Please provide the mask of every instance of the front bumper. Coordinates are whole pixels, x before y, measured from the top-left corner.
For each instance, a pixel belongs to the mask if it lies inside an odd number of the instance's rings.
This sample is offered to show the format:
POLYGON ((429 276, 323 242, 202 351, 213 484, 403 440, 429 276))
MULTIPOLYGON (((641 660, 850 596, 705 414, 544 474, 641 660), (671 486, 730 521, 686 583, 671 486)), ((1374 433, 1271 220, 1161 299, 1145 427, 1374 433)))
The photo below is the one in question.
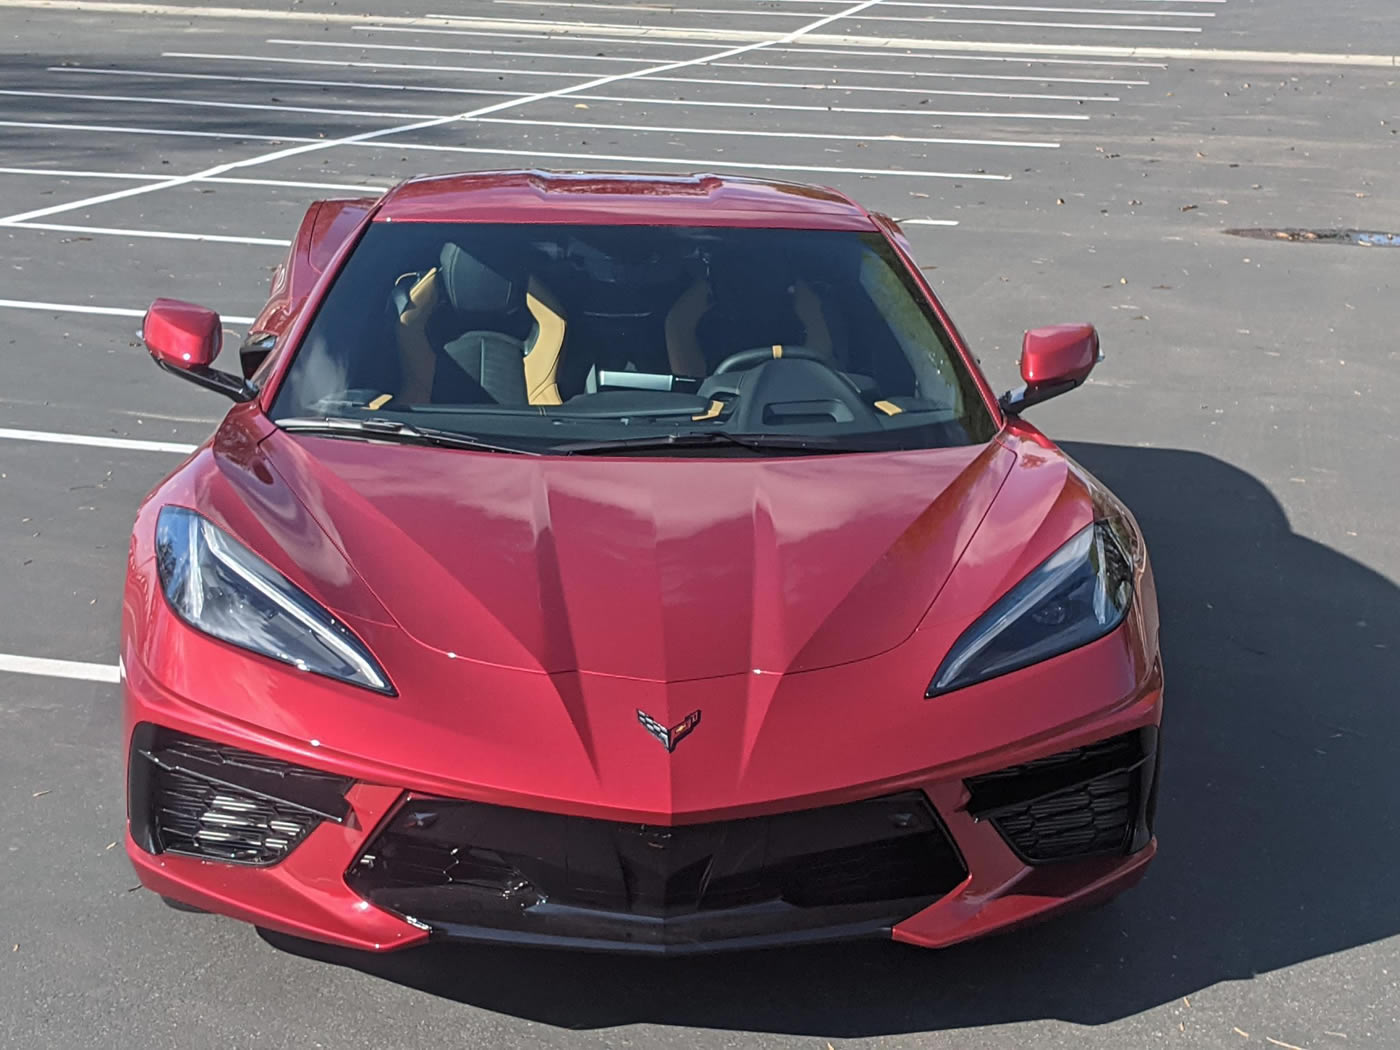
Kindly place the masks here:
POLYGON ((352 776, 343 779, 340 808, 327 803, 322 773, 313 797, 246 774, 236 763, 215 770, 187 750, 152 758, 165 738, 148 727, 219 743, 298 768, 316 771, 316 757, 223 719, 217 724, 139 671, 126 682, 131 743, 128 852, 144 885, 168 897, 290 934, 359 949, 385 951, 440 937, 671 954, 880 935, 922 946, 943 946, 1033 921, 1119 892, 1139 880, 1156 849, 1151 833, 1161 676, 1155 666, 1132 696, 1093 717, 959 764, 831 803, 829 797, 789 800, 757 816, 662 825, 528 809, 352 776), (209 840, 224 852, 205 850, 193 829, 204 812, 237 814, 240 791, 293 808, 271 832, 273 854, 230 855, 227 838, 209 840), (225 802, 211 806, 216 789, 190 803, 191 783, 177 780, 184 807, 174 806, 185 837, 153 827, 152 812, 173 808, 154 799, 152 767, 167 777, 177 774, 215 784, 225 802), (1136 741, 1135 755, 1103 745, 1103 741, 1136 741), (299 832, 286 817, 315 810, 299 832))

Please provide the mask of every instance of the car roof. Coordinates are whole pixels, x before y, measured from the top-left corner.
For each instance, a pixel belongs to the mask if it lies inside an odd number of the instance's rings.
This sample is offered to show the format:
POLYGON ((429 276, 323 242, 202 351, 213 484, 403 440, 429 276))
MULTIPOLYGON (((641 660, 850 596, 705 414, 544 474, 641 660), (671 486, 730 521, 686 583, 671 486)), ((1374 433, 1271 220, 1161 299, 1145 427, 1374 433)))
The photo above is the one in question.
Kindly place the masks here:
POLYGON ((711 174, 672 176, 652 174, 512 170, 420 177, 399 184, 385 196, 375 221, 735 226, 869 231, 877 228, 867 211, 839 192, 822 187, 711 174))

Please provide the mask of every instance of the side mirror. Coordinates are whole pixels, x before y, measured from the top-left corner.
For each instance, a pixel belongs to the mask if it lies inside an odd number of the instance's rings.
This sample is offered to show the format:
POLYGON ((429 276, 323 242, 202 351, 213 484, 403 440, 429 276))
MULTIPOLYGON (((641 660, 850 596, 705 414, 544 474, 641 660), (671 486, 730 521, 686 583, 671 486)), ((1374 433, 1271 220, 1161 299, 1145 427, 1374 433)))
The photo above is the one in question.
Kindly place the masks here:
POLYGON ((1054 326, 1035 329, 1025 333, 1020 363, 1023 386, 1002 395, 998 402, 1005 413, 1015 415, 1026 408, 1073 389, 1085 381, 1096 363, 1103 359, 1096 328, 1088 324, 1054 326))
POLYGON ((252 400, 257 394, 256 388, 238 376, 214 370, 211 366, 222 345, 222 328, 219 316, 215 311, 187 302, 161 298, 152 303, 143 319, 142 336, 157 366, 239 402, 252 400))

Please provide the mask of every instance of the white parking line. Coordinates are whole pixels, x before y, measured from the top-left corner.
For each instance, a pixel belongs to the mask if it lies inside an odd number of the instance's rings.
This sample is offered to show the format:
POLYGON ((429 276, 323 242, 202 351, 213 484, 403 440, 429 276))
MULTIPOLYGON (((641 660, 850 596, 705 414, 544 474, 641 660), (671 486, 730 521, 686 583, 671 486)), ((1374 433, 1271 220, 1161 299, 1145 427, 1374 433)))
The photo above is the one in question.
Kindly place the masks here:
MULTIPOLYGON (((927 137, 893 134, 864 135, 776 130, 705 128, 644 124, 599 123, 512 118, 479 117, 473 119, 479 123, 549 127, 575 127, 587 129, 706 135, 737 136, 922 144, 1057 149, 1061 144, 1056 141, 959 137, 927 137)), ((312 79, 247 77, 230 74, 179 73, 139 70, 90 69, 83 67, 49 67, 54 72, 101 75, 142 76, 264 82, 292 85, 360 87, 400 91, 419 91, 476 94, 476 89, 406 84, 312 79)), ((366 185, 213 177, 201 181, 217 183, 242 183, 296 187, 382 192, 382 188, 366 185)), ((163 176, 109 173, 113 179, 160 180, 163 176)), ((101 176, 107 174, 32 170, 36 174, 101 176)), ((29 173, 31 169, 0 169, 0 173, 29 173)), ((577 96, 585 98, 618 101, 610 96, 577 96)))
POLYGON ((1010 181, 1011 175, 1000 174, 831 166, 799 165, 764 162, 745 162, 722 158, 694 159, 654 156, 561 152, 516 148, 493 148, 397 142, 372 142, 356 144, 371 147, 495 156, 509 156, 625 163, 653 164, 694 170, 727 169, 867 175, 990 181, 1010 181))
POLYGON ((817 66, 765 63, 715 63, 715 67, 740 68, 751 70, 763 70, 772 69, 786 71, 851 74, 865 76, 885 76, 916 79, 923 78, 937 78, 941 79, 1014 81, 1046 84, 1050 83, 1115 86, 1145 86, 1151 82, 1144 80, 1137 80, 1035 76, 1026 74, 996 74, 932 71, 922 71, 882 68, 867 68, 843 66, 817 66))
POLYGON ((0 89, 0 96, 51 98, 63 98, 76 100, 137 103, 145 104, 311 114, 417 120, 434 118, 440 114, 295 106, 280 104, 259 104, 163 97, 115 95, 44 91, 25 89, 0 89))
MULTIPOLYGON (((520 98, 516 104, 522 105, 564 96, 575 99, 662 105, 704 106, 752 110, 807 111, 811 112, 986 119, 1087 121, 1091 118, 1086 114, 938 110, 921 107, 901 109, 722 101, 687 98, 662 98, 615 96, 590 93, 583 90, 598 82, 586 82, 572 87, 520 98)), ((343 60, 312 59, 225 55, 209 56, 187 53, 167 53, 162 57, 212 57, 231 62, 279 62, 288 64, 381 69, 452 71, 452 66, 362 62, 343 60)), ((483 114, 509 108, 511 104, 502 104, 423 125, 431 127, 459 120, 474 120, 483 114)), ((601 80, 608 83, 633 78, 623 75, 601 80)), ((381 137, 392 132, 371 133, 370 137, 381 137)))
POLYGON ((183 454, 191 453, 197 446, 193 444, 139 439, 134 439, 10 428, 0 428, 0 439, 128 450, 183 454))
MULTIPOLYGON (((1106 17, 1118 16, 1140 18, 1215 18, 1215 13, 1201 10, 1176 11, 1144 8, 1129 9, 974 3, 922 3, 909 0, 883 0, 881 8, 911 8, 923 10, 962 10, 1023 13, 1084 14, 1106 17)), ((528 6, 575 6, 608 7, 602 4, 543 3, 532 0, 493 0, 494 3, 528 6)), ((771 3, 799 4, 834 3, 838 0, 767 0, 771 3)), ((659 9, 671 12, 703 11, 707 9, 667 7, 659 9)), ((1192 2, 1192 0, 1136 0, 1140 2, 1192 2)), ((789 17, 805 17, 807 12, 782 12, 789 17)), ((755 9, 750 14, 777 14, 781 12, 755 9)), ((867 19, 879 20, 885 16, 866 16, 867 19)), ((1129 25, 1124 28, 1137 28, 1129 25)))
MULTIPOLYGON (((801 44, 793 46, 774 46, 763 49, 765 53, 824 54, 879 57, 886 60, 892 53, 915 60, 991 62, 1012 62, 1029 66, 1054 64, 1157 69, 1167 69, 1166 63, 1074 58, 1035 57, 1043 53, 1056 53, 1050 47, 1027 55, 997 55, 918 52, 910 49, 943 48, 950 51, 964 45, 959 41, 926 41, 895 38, 866 38, 844 37, 832 42, 841 43, 842 47, 824 47, 801 44), (854 46, 858 41, 865 50, 854 46)), ((582 44, 617 43, 631 46, 704 47, 704 43, 659 39, 640 33, 633 37, 598 36, 591 32, 574 32, 572 23, 551 23, 556 29, 544 31, 497 32, 488 30, 360 24, 351 27, 354 31, 477 38, 536 39, 555 42, 573 42, 582 44)), ((987 47, 978 42, 974 50, 997 50, 997 46, 987 47)), ((1001 49, 1015 52, 1020 45, 1010 44, 1001 49)), ((1130 52, 1134 49, 1117 48, 1116 52, 1130 52)), ((560 52, 560 57, 577 57, 560 52)), ((714 63, 718 66, 731 63, 714 63)))
MULTIPOLYGON (((1157 17, 1214 17, 1213 13, 1191 11, 1173 12, 1142 8, 1130 9, 1081 8, 1057 6, 1038 6, 1009 4, 924 2, 926 0, 884 0, 882 8, 950 9, 1066 13, 1082 13, 1104 15, 1123 15, 1157 17)), ((1193 4, 1223 4, 1228 0, 1119 0, 1119 2, 1193 4)), ((768 0, 769 3, 792 4, 833 4, 840 0, 768 0)))
POLYGON ((112 665, 20 656, 12 654, 0 654, 0 671, 24 674, 112 683, 120 682, 119 665, 112 665))
MULTIPOLYGON (((389 187, 378 185, 228 177, 213 177, 202 181, 218 184, 245 185, 306 189, 319 189, 353 191, 377 194, 384 192, 389 187)), ((13 167, 0 167, 0 175, 29 175, 62 178, 97 178, 118 181, 142 181, 155 182, 167 180, 169 176, 143 173, 13 167)))
MULTIPOLYGON (((1208 62, 1400 68, 1400 54, 1315 52, 1226 48, 1018 43, 957 39, 917 39, 811 32, 804 35, 811 44, 934 51, 1009 52, 1028 55, 1061 55, 1184 60, 1208 62)), ((417 27, 432 31, 439 17, 350 14, 323 11, 167 3, 124 0, 0 0, 0 8, 93 12, 104 16, 131 15, 149 19, 160 16, 186 18, 296 22, 357 27, 376 20, 386 25, 417 27)), ((443 16, 440 20, 458 28, 471 27, 479 30, 541 32, 595 39, 599 36, 626 37, 639 44, 657 35, 658 29, 636 25, 443 16)), ((737 43, 748 42, 769 47, 768 34, 744 30, 701 28, 685 29, 667 26, 663 32, 671 41, 650 40, 656 44, 688 40, 737 43)))
MULTIPOLYGON (((649 82, 812 90, 872 91, 928 95, 1084 102, 1114 102, 1121 100, 1115 96, 1098 95, 1094 96, 1035 93, 1022 93, 860 85, 683 77, 652 76, 647 78, 649 82)), ((461 49, 405 45, 362 44, 357 42, 311 41, 274 38, 266 40, 267 44, 306 47, 347 48, 359 51, 377 50, 457 54, 461 49)), ((593 74, 568 71, 514 69, 509 67, 434 66, 429 68, 494 75, 527 76, 587 77, 593 74)), ((178 53, 166 53, 161 57, 227 58, 225 54, 218 55, 178 53)), ((769 66, 756 67, 737 63, 725 63, 726 67, 753 71, 764 68, 781 68, 769 66)))
POLYGON ((80 225, 52 224, 39 222, 17 222, 9 224, 9 228, 137 238, 144 238, 223 243, 259 246, 288 247, 291 241, 284 239, 212 234, 203 234, 136 228, 115 228, 80 225))
MULTIPOLYGON (((348 87, 385 90, 430 92, 464 95, 499 96, 518 98, 532 96, 530 92, 464 87, 421 85, 299 78, 285 78, 224 74, 97 68, 70 66, 47 67, 46 72, 70 74, 181 79, 322 87, 348 87)), ((317 141, 308 137, 294 141, 317 141)))
POLYGON ((306 137, 285 135, 276 136, 247 133, 229 133, 168 129, 102 124, 0 120, 0 127, 5 127, 145 135, 204 138, 239 141, 285 143, 315 143, 323 140, 306 137))
POLYGON ((576 94, 569 97, 593 101, 617 102, 647 106, 654 105, 695 106, 718 108, 734 108, 750 111, 763 110, 875 115, 962 118, 989 120, 1087 121, 1091 119, 1088 114, 1007 112, 982 110, 964 111, 933 109, 921 106, 902 108, 886 108, 769 103, 683 98, 665 98, 605 95, 597 94, 576 94))
MULTIPOLYGON (((423 46, 318 42, 288 39, 269 39, 267 43, 278 44, 349 47, 435 52, 472 55, 486 57, 521 58, 539 58, 555 60, 603 62, 650 65, 656 61, 650 58, 591 54, 573 54, 557 51, 530 51, 507 49, 465 48, 439 48, 423 46)), ((413 32, 414 30, 392 27, 355 27, 359 29, 375 29, 394 32, 413 32)), ((703 46, 698 44, 685 44, 692 47, 703 46)), ((479 34, 494 36, 499 34, 479 34)), ((503 34, 513 39, 513 35, 503 34)), ((549 37, 543 39, 558 39, 549 37)))
MULTIPOLYGON (((968 79, 1018 80, 1042 83, 1125 85, 1147 85, 1147 81, 1062 77, 892 70, 885 67, 869 68, 782 65, 770 63, 713 62, 712 67, 743 69, 767 68, 794 71, 863 73, 861 74, 968 79)), ((564 52, 543 52, 496 49, 441 48, 442 53, 459 53, 498 57, 545 57, 557 59, 647 63, 649 59, 594 55, 577 55, 564 52)), ((766 50, 781 52, 867 55, 876 54, 884 60, 890 56, 884 52, 854 52, 847 49, 775 48, 766 50)), ((373 26, 355 26, 355 30, 400 33, 422 33, 427 31, 403 27, 373 26)), ((907 55, 910 59, 939 58, 959 60, 996 61, 986 56, 971 57, 960 55, 937 56, 907 55)), ((468 36, 493 37, 502 36, 518 40, 517 35, 453 30, 443 30, 439 32, 468 36)), ((531 36, 538 39, 560 41, 558 35, 540 34, 531 36)), ((1034 60, 1009 57, 1003 60, 1035 65, 1034 60)), ((630 41, 616 40, 620 43, 672 43, 664 41, 630 41)), ((1142 68, 1166 68, 1161 64, 1150 64, 1142 68)), ((55 70, 62 70, 70 67, 49 67, 55 70)), ((1067 64, 1094 64, 1076 61, 1067 64)))
MULTIPOLYGON (((392 25, 376 23, 372 24, 357 24, 350 27, 353 31, 405 33, 507 39, 512 40, 531 39, 592 45, 600 43, 618 43, 630 46, 656 47, 705 48, 712 46, 713 37, 696 40, 669 40, 656 38, 653 31, 639 32, 633 26, 620 28, 633 31, 635 35, 614 37, 568 32, 571 23, 561 24, 564 28, 551 31, 541 31, 529 29, 507 32, 483 29, 448 28, 443 25, 392 25)), ((578 57, 559 52, 560 57, 578 57)), ((1 7, 6 0, 0 0, 1 7)))
POLYGON ((618 74, 614 74, 518 99, 511 99, 473 110, 425 121, 379 129, 284 149, 174 177, 162 183, 148 183, 82 200, 0 217, 0 225, 31 220, 198 181, 212 175, 221 175, 238 168, 267 163, 319 150, 368 142, 387 137, 437 127, 457 121, 471 119, 532 102, 573 94, 608 84, 671 71, 737 56, 771 45, 789 43, 841 19, 852 16, 870 7, 880 0, 861 0, 854 5, 808 23, 790 33, 713 53, 618 74))
MULTIPOLYGON (((1098 23, 929 16, 863 15, 855 21, 933 24, 983 25, 989 26, 1178 33, 1201 33, 1201 27, 1143 25, 1124 23, 1098 23)), ((806 12, 788 12, 750 8, 746 9, 668 6, 656 9, 671 14, 688 14, 751 17, 806 17, 806 12)), ((533 8, 568 8, 604 10, 615 13, 619 10, 618 4, 583 2, 576 0, 492 0, 496 4, 526 6, 533 8)), ((1155 17, 1158 12, 1131 12, 1140 17, 1155 17)), ((1212 17, 1208 14, 1192 12, 1186 17, 1212 17)))
POLYGON ((818 54, 878 58, 887 60, 893 56, 929 61, 1011 63, 1028 66, 1053 65, 1095 66, 1137 69, 1166 69, 1168 64, 1101 59, 1036 57, 1024 55, 959 54, 937 53, 920 54, 908 52, 898 54, 893 40, 888 48, 881 50, 849 48, 833 48, 810 46, 799 46, 768 49, 774 52, 782 52, 800 55, 814 55, 818 54))
MULTIPOLYGON (((19 309, 60 313, 64 312, 108 316, 143 318, 147 310, 143 309, 97 306, 86 304, 76 304, 6 299, 0 299, 0 308, 19 309)), ((221 321, 234 325, 251 324, 255 318, 231 315, 221 315, 221 321)))
POLYGON ((736 129, 704 128, 647 124, 625 124, 487 117, 478 119, 476 123, 559 128, 578 128, 592 130, 615 130, 651 133, 730 136, 886 143, 957 145, 969 145, 983 147, 1017 147, 1051 149, 1060 148, 1060 142, 1035 140, 1007 140, 964 138, 922 137, 887 134, 866 135, 819 132, 800 132, 763 129, 736 129))

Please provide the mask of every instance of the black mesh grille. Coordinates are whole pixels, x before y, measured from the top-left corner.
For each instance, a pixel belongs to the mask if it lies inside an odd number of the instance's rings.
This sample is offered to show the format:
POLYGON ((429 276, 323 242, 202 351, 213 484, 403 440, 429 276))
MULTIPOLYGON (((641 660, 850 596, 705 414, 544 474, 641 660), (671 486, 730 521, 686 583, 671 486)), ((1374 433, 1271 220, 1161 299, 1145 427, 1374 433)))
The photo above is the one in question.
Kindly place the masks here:
POLYGON ((1145 845, 1150 836, 1150 792, 1155 770, 1156 730, 1136 731, 967 780, 971 796, 968 808, 975 816, 986 816, 1021 857, 1035 863, 1107 854, 1128 854, 1145 845))
POLYGON ((585 913, 590 930, 606 939, 618 931, 596 932, 611 921, 634 926, 622 937, 665 943, 667 924, 704 926, 706 937, 765 934, 771 924, 809 927, 846 917, 894 922, 951 890, 966 877, 966 869, 924 794, 908 792, 855 803, 750 819, 668 827, 619 823, 434 798, 412 798, 375 838, 346 877, 352 887, 380 905, 434 925, 469 925, 522 930, 549 928, 585 913))
POLYGON ((326 815, 293 799, 318 795, 339 797, 352 781, 232 747, 150 728, 135 740, 132 755, 131 809, 134 834, 153 852, 166 852, 254 865, 268 865, 278 862, 295 848, 326 815))
POLYGON ((1047 797, 993 818, 997 827, 1025 857, 1037 860, 1049 860, 1103 853, 1120 853, 1125 851, 1132 830, 1135 776, 1125 771, 1096 779, 1077 789, 1047 797))

